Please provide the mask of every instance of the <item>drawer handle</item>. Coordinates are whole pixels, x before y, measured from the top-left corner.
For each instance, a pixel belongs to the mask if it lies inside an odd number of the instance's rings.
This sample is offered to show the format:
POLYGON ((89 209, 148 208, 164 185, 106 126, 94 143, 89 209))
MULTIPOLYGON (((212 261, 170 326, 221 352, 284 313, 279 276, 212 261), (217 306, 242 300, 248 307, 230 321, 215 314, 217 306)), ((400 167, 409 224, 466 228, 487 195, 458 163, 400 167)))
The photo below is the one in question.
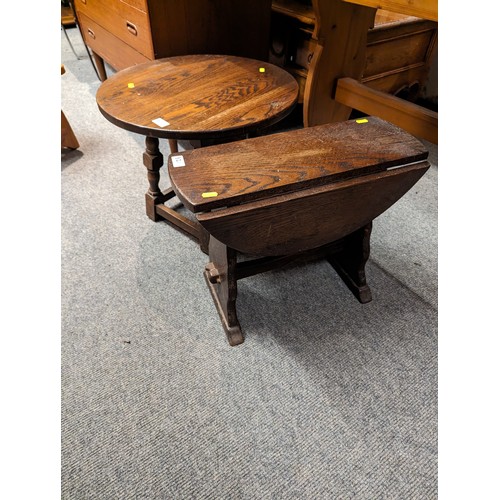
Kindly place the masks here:
POLYGON ((92 39, 95 39, 95 34, 89 27, 87 30, 89 35, 92 39))
POLYGON ((137 36, 137 29, 135 25, 127 21, 126 22, 127 29, 132 35, 137 36))

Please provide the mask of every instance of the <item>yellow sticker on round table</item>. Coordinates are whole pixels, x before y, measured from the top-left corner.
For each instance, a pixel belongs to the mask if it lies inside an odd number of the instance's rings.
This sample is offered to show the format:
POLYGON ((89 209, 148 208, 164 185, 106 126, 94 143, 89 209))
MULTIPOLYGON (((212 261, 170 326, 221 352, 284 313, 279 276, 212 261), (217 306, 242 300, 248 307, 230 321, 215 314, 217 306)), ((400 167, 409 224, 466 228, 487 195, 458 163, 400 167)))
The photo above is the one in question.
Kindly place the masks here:
POLYGON ((369 122, 368 121, 368 119, 364 118, 360 119, 356 119, 356 123, 360 124, 365 123, 369 122))
POLYGON ((135 86, 135 84, 133 83, 128 83, 128 88, 134 88, 135 86))
POLYGON ((264 67, 260 67, 259 70, 260 73, 264 73, 265 72, 265 68, 264 67))
POLYGON ((218 195, 218 193, 216 192, 205 192, 201 194, 202 198, 206 198, 217 197, 218 195))

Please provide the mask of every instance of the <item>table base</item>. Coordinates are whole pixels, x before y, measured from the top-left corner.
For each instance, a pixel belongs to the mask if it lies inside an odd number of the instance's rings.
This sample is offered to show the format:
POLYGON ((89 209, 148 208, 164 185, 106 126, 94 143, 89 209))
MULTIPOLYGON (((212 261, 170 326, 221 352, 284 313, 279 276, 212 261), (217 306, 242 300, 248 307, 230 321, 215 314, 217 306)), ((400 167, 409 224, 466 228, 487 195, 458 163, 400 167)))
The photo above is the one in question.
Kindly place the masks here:
MULTIPOLYGON (((196 221, 190 219, 179 213, 174 209, 165 205, 167 201, 177 196, 171 187, 162 192, 159 187, 160 177, 160 170, 164 163, 164 158, 159 149, 159 139, 147 136, 145 141, 146 143, 146 149, 143 155, 143 161, 144 165, 147 169, 148 175, 149 188, 145 195, 146 213, 149 218, 156 222, 164 219, 176 228, 193 237, 199 243, 201 251, 208 255, 209 233, 196 221)), ((168 140, 175 143, 175 152, 177 152, 177 146, 176 141, 168 140)))

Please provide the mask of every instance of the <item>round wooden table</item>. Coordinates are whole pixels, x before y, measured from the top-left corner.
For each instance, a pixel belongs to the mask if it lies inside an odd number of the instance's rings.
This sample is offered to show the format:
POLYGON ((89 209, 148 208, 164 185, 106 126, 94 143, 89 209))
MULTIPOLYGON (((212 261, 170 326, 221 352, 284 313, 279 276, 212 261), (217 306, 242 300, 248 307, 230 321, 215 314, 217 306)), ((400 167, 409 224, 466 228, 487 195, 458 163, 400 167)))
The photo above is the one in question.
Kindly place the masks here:
POLYGON ((241 57, 218 55, 190 55, 161 59, 134 66, 118 72, 103 82, 96 94, 97 105, 104 117, 119 127, 146 136, 146 150, 142 158, 148 171, 149 190, 146 194, 146 213, 153 220, 165 219, 197 238, 203 249, 205 245, 199 225, 163 204, 176 195, 172 189, 162 192, 159 187, 160 169, 163 165, 163 156, 159 149, 159 138, 169 139, 171 153, 178 153, 177 140, 199 140, 201 146, 247 138, 249 134, 256 134, 287 116, 293 109, 298 100, 299 89, 296 80, 286 71, 269 63, 241 57))

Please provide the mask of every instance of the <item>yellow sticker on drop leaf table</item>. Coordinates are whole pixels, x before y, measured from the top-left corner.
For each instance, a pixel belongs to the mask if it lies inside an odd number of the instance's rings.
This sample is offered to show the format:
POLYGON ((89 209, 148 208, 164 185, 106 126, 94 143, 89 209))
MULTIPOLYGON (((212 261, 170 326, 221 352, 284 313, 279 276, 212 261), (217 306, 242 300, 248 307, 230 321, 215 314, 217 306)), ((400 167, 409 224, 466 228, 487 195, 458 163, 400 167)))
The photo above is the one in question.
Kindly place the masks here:
POLYGON ((259 70, 259 72, 264 73, 265 72, 265 68, 264 67, 260 67, 259 70))
POLYGON ((128 88, 134 88, 135 86, 135 84, 133 83, 128 83, 128 88))
POLYGON ((365 123, 369 122, 368 121, 368 119, 364 118, 360 119, 356 119, 356 123, 360 124, 365 123))
POLYGON ((202 198, 206 198, 217 197, 218 195, 218 193, 216 192, 205 192, 201 194, 202 198))

